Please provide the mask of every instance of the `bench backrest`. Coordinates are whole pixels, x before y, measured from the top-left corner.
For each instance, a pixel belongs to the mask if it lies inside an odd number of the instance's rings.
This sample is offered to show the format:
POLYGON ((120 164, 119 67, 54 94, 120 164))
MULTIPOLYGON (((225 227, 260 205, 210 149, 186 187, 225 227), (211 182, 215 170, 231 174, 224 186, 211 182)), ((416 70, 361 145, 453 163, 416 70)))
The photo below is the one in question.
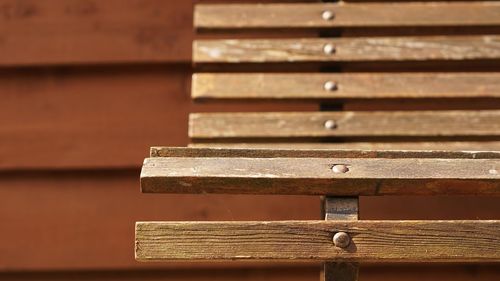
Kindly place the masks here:
POLYGON ((199 4, 195 10, 195 26, 201 37, 193 43, 193 59, 196 69, 192 82, 192 96, 195 101, 220 102, 244 101, 307 102, 317 105, 317 111, 297 112, 248 112, 194 113, 190 115, 189 133, 194 148, 151 148, 151 158, 145 160, 141 177, 142 191, 154 193, 211 193, 324 195, 324 221, 251 222, 144 222, 136 224, 136 257, 140 260, 251 260, 324 261, 324 280, 357 280, 359 262, 500 262, 500 221, 358 221, 358 195, 500 195, 499 155, 500 143, 500 3, 491 1, 381 2, 344 1, 339 3, 217 4, 199 4))

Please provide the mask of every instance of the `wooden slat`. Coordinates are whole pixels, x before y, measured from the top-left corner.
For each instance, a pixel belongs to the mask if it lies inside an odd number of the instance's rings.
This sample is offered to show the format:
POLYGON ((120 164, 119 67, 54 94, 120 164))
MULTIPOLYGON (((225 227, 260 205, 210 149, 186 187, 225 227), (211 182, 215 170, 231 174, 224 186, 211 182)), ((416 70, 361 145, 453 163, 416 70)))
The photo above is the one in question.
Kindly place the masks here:
MULTIPOLYGON (((64 70, 40 68, 4 69, 0 73, 0 170, 20 170, 131 169, 140 169, 143 158, 149 146, 160 143, 167 145, 185 145, 188 141, 186 134, 188 121, 187 114, 192 110, 189 100, 177 98, 188 94, 184 83, 190 76, 189 67, 180 65, 171 66, 164 65, 160 67, 153 66, 143 67, 99 67, 69 68, 64 70), (159 131, 155 128, 143 126, 151 120, 178 120, 178 124, 159 131), (146 100, 163 101, 152 105, 146 100), (102 157, 110 153, 113 157, 102 157)), ((0 56, 5 54, 0 51, 0 56)))
POLYGON ((192 76, 192 98, 197 99, 309 99, 318 100, 353 99, 405 98, 500 98, 500 73, 414 73, 408 74, 392 73, 342 74, 334 73, 328 74, 320 73, 270 74, 260 73, 256 74, 252 73, 199 73, 192 76), (336 88, 332 90, 325 89, 325 83, 332 82, 336 84, 336 88))
POLYGON ((423 111, 363 112, 291 112, 269 113, 198 113, 190 115, 190 121, 189 136, 193 138, 244 138, 248 137, 257 138, 288 137, 361 137, 416 136, 427 137, 450 136, 500 136, 500 110, 466 111, 423 111))
POLYGON ((368 262, 500 262, 500 221, 325 221, 284 221, 282 222, 140 222, 136 224, 136 259, 140 261, 173 260, 283 260, 292 261, 303 260, 322 261, 326 260, 368 262), (332 236, 340 230, 349 234, 352 240, 350 245, 344 249, 335 247, 332 242, 332 236))
POLYGON ((463 151, 500 151, 500 141, 467 141, 459 142, 461 141, 419 142, 356 142, 322 143, 318 142, 300 143, 286 143, 282 142, 270 143, 216 143, 212 142, 208 143, 191 143, 188 147, 199 148, 234 148, 273 149, 332 149, 337 150, 341 149, 364 150, 436 150, 463 151))
POLYGON ((174 147, 152 147, 150 150, 150 157, 221 157, 238 158, 236 157, 249 158, 272 158, 281 157, 304 158, 422 158, 471 159, 500 159, 500 151, 454 151, 444 150, 440 151, 432 150, 405 151, 391 150, 342 150, 338 149, 334 150, 328 149, 300 149, 282 148, 280 149, 272 147, 272 144, 267 144, 271 147, 258 149, 238 148, 196 148, 174 147))
POLYGON ((355 4, 351 3, 333 4, 312 3, 308 4, 246 4, 212 5, 208 4, 197 5, 195 9, 195 27, 202 29, 230 29, 253 28, 320 28, 343 27, 391 27, 410 26, 414 27, 423 26, 483 26, 500 25, 500 2, 468 2, 445 3, 441 2, 432 3, 367 3, 355 4), (330 11, 335 15, 331 18, 323 18, 323 11, 330 11))
POLYGON ((320 158, 306 157, 298 158, 288 157, 266 158, 216 157, 159 157, 145 159, 141 174, 141 187, 143 192, 150 193, 218 193, 251 194, 291 194, 347 196, 370 195, 396 195, 467 194, 496 195, 500 194, 500 173, 498 169, 500 163, 499 159, 452 159, 410 158, 393 159, 381 158, 320 158), (334 172, 334 165, 346 165, 348 171, 343 173, 334 172))
POLYGON ((307 62, 392 61, 452 61, 500 59, 500 36, 424 36, 422 37, 383 37, 361 38, 281 39, 252 39, 230 40, 200 40, 194 41, 193 52, 193 62, 198 63, 257 63, 272 62, 276 63, 307 62), (324 48, 329 43, 337 49, 332 53, 325 53, 324 48))
POLYGON ((165 0, 128 0, 126 6, 122 0, 91 1, 85 0, 40 0, 34 1, 2 0, 0 4, 0 66, 37 65, 101 64, 106 63, 189 63, 192 37, 192 3, 188 1, 176 1, 174 6, 165 4, 165 0))

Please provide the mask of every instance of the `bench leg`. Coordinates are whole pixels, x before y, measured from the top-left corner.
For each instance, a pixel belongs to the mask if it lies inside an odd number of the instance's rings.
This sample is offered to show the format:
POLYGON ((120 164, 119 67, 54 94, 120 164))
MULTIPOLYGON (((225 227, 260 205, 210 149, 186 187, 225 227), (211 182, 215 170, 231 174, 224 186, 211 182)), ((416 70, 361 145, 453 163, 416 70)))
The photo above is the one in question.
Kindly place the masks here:
MULTIPOLYGON (((322 204, 322 209, 325 220, 358 220, 358 205, 359 203, 358 198, 334 197, 324 197, 322 204)), ((326 281, 357 281, 358 277, 359 267, 357 263, 348 263, 342 262, 338 263, 332 262, 325 262, 321 272, 321 280, 326 281)))

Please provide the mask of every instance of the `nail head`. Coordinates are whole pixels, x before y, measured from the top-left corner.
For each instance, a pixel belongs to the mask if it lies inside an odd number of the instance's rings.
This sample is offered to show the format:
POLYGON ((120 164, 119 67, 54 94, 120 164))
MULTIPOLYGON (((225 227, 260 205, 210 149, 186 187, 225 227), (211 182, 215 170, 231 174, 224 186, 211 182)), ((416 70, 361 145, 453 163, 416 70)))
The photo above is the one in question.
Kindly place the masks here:
POLYGON ((324 44, 323 50, 325 54, 334 54, 336 51, 336 49, 334 45, 330 44, 326 44, 325 46, 324 44))
POLYGON ((324 10, 322 14, 322 18, 325 20, 330 20, 334 19, 335 15, 332 11, 328 10, 324 10))
POLYGON ((335 246, 341 248, 345 248, 349 246, 351 240, 348 234, 344 232, 339 232, 335 234, 333 238, 333 242, 335 246))
POLYGON ((335 165, 332 167, 332 171, 335 173, 346 173, 350 170, 349 169, 346 165, 338 164, 340 165, 335 165))
POLYGON ((337 128, 337 125, 335 121, 333 120, 328 120, 324 123, 324 127, 327 129, 331 130, 337 128))
POLYGON ((338 87, 337 83, 332 81, 329 81, 324 84, 324 89, 327 91, 335 91, 339 88, 338 87))

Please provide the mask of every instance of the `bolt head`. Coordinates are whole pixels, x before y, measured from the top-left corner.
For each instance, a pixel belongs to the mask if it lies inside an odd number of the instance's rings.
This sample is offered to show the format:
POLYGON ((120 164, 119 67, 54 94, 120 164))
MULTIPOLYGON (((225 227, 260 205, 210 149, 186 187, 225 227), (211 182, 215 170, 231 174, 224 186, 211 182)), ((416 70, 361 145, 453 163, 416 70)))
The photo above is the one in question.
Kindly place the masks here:
POLYGON ((333 120, 327 120, 324 124, 324 126, 325 128, 330 130, 338 128, 337 127, 337 123, 333 120))
POLYGON ((333 242, 335 246, 341 248, 345 248, 349 246, 351 240, 348 234, 344 232, 337 232, 333 237, 333 242))
POLYGON ((327 20, 331 20, 334 19, 335 15, 332 11, 328 10, 324 10, 326 11, 323 11, 322 16, 323 19, 329 21, 327 20))
POLYGON ((338 164, 340 165, 335 165, 332 167, 332 171, 335 173, 346 173, 350 170, 349 169, 346 165, 338 164))
POLYGON ((336 49, 334 45, 330 44, 325 44, 323 48, 324 53, 330 55, 335 53, 336 51, 336 49))
POLYGON ((338 87, 337 83, 332 81, 329 81, 324 84, 324 89, 327 91, 335 91, 339 88, 338 87))

